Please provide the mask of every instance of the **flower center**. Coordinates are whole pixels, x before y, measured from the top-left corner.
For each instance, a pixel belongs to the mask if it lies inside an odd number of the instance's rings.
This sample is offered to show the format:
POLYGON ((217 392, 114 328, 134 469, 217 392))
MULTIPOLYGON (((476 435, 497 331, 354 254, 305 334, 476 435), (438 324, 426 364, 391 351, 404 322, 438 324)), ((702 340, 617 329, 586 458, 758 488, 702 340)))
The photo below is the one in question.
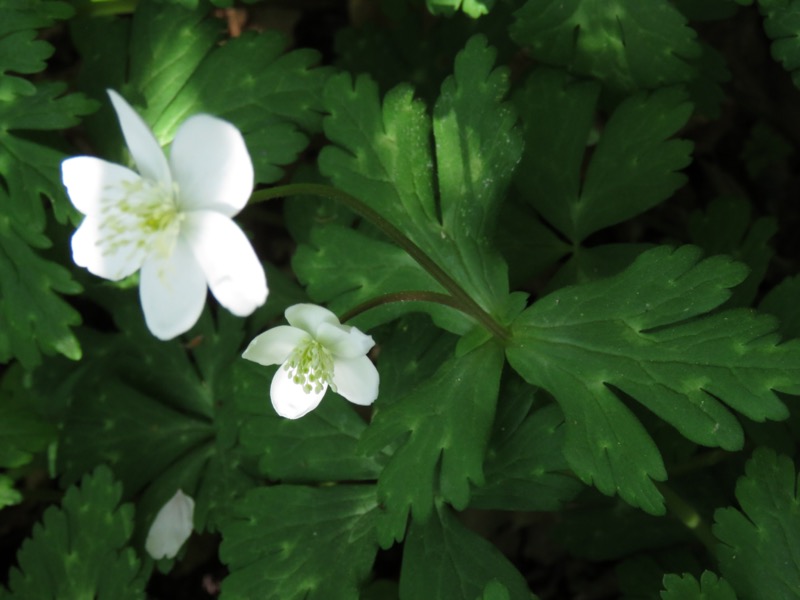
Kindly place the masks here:
POLYGON ((287 370, 293 382, 301 386, 306 393, 314 392, 319 393, 323 391, 325 383, 334 388, 332 381, 333 375, 333 359, 327 349, 320 343, 312 338, 296 348, 285 363, 283 368, 287 370))
POLYGON ((122 252, 128 252, 132 255, 141 253, 145 255, 156 253, 163 257, 171 255, 183 216, 176 204, 177 186, 173 185, 172 189, 163 184, 141 179, 133 182, 124 181, 108 190, 106 194, 107 202, 100 212, 100 227, 101 235, 98 244, 103 254, 116 254, 122 252))

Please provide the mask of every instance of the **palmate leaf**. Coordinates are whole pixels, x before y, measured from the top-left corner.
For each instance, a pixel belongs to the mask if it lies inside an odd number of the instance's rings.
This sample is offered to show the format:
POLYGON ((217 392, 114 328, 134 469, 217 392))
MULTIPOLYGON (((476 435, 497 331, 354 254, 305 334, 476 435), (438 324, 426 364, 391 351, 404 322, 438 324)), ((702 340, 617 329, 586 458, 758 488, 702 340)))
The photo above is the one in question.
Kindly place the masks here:
POLYGON ((42 352, 48 354, 59 353, 73 359, 80 358, 81 349, 70 328, 80 322, 79 315, 58 294, 75 294, 81 290, 67 270, 41 256, 41 251, 50 247, 51 243, 44 233, 47 221, 43 197, 50 199, 56 219, 65 222, 69 209, 60 183, 59 164, 63 156, 48 146, 19 135, 21 131, 43 132, 70 127, 77 124, 79 116, 91 112, 96 105, 79 95, 63 96, 64 84, 50 83, 35 84, 7 72, 33 74, 45 68, 44 60, 54 51, 50 44, 36 39, 37 31, 73 14, 71 7, 65 3, 30 0, 11 0, 0 5, 0 216, 0 363, 16 357, 29 369, 40 362, 42 352))
MULTIPOLYGON (((504 439, 490 444, 485 463, 485 484, 473 490, 470 507, 499 510, 557 511, 565 502, 574 498, 583 487, 579 481, 564 473, 569 467, 563 455, 564 431, 563 427, 564 419, 558 406, 550 405, 531 414, 504 439)), ((502 395, 504 404, 509 401, 508 395, 502 395)))
POLYGON ((667 0, 529 0, 516 14, 517 20, 511 30, 511 36, 520 45, 529 48, 534 58, 545 64, 564 67, 578 74, 595 77, 611 88, 620 91, 656 88, 689 81, 694 74, 690 61, 700 56, 701 50, 694 31, 687 26, 685 17, 667 0))
POLYGON ((742 509, 726 508, 715 511, 713 533, 720 541, 716 551, 722 573, 733 585, 739 595, 750 600, 763 600, 796 597, 800 586, 800 484, 795 465, 790 459, 765 448, 758 448, 746 465, 745 476, 740 478, 736 486, 736 496, 742 509))
POLYGON ((660 593, 661 600, 736 600, 737 596, 727 581, 719 578, 713 573, 709 571, 704 571, 699 582, 690 574, 685 574, 681 576, 671 574, 665 576, 663 581, 665 590, 660 593))
POLYGON ((563 72, 540 67, 534 71, 514 101, 527 115, 523 123, 526 146, 515 183, 521 198, 527 199, 547 221, 575 243, 580 242, 592 233, 636 216, 668 198, 686 179, 677 171, 689 164, 692 145, 690 141, 669 139, 688 121, 692 109, 684 93, 676 88, 631 96, 618 106, 605 124, 587 167, 584 162, 600 89, 596 83, 575 80, 563 72))
POLYGON ((434 516, 424 523, 412 522, 404 548, 402 569, 400 579, 400 600, 412 600, 422 598, 434 598, 438 600, 487 599, 503 598, 501 587, 505 588, 506 598, 535 600, 536 596, 531 593, 523 577, 499 551, 487 541, 465 527, 447 506, 438 502, 434 516))
POLYGON ((780 61, 784 68, 791 73, 792 80, 796 87, 800 87, 800 44, 798 40, 797 33, 800 26, 800 2, 796 0, 758 0, 757 4, 764 19, 763 27, 766 34, 773 42, 771 48, 772 55, 776 60, 780 61))
POLYGON ((729 298, 729 289, 744 279, 747 269, 723 256, 701 260, 698 248, 687 246, 676 249, 663 246, 647 252, 620 275, 604 280, 565 288, 538 301, 514 322, 507 354, 510 365, 530 383, 548 390, 558 401, 566 418, 565 456, 579 477, 608 495, 617 492, 626 501, 656 515, 664 512, 663 500, 652 481, 667 477, 661 457, 653 440, 622 399, 622 394, 630 396, 693 442, 734 451, 743 447, 743 430, 727 406, 756 421, 785 419, 789 413, 774 391, 800 394, 800 344, 797 340, 779 345, 775 319, 742 309, 701 317, 729 298))
MULTIPOLYGON (((242 131, 254 164, 257 182, 271 183, 283 177, 282 166, 293 162, 308 143, 306 133, 319 130, 321 119, 321 90, 330 70, 314 67, 320 57, 314 50, 302 49, 285 53, 286 41, 275 30, 258 34, 250 32, 219 45, 224 26, 204 1, 193 10, 152 0, 138 2, 131 25, 111 21, 117 36, 108 36, 106 24, 90 23, 77 25, 75 31, 81 51, 88 58, 82 78, 90 92, 107 105, 104 88, 121 86, 120 92, 130 100, 152 127, 157 138, 165 145, 171 140, 179 124, 193 113, 205 112, 229 120, 242 131), (109 61, 106 54, 120 48, 119 36, 128 40, 129 76, 125 84, 119 81, 120 65, 109 61)), ((117 131, 110 107, 106 106, 92 129, 101 142, 109 129, 117 131)))
POLYGON ((136 553, 126 546, 133 530, 133 507, 128 504, 119 506, 122 490, 107 467, 98 467, 92 474, 84 476, 79 485, 68 488, 60 508, 50 507, 44 512, 42 523, 34 526, 32 536, 24 542, 17 556, 18 565, 9 572, 9 588, 11 593, 3 598, 54 600, 82 600, 89 598, 100 600, 144 600, 146 580, 140 572, 141 566, 136 553))
POLYGON ((231 570, 222 584, 221 600, 346 600, 359 597, 359 587, 368 576, 378 548, 375 536, 375 521, 378 508, 374 485, 339 485, 318 488, 292 485, 255 488, 233 505, 233 512, 221 525, 223 540, 220 550, 220 558, 231 570))
POLYGON ((166 344, 153 338, 143 323, 137 297, 107 285, 100 290, 91 290, 112 311, 123 333, 90 336, 91 353, 55 391, 69 399, 59 446, 58 461, 63 483, 71 483, 99 463, 108 464, 123 485, 126 499, 137 495, 137 543, 159 509, 179 488, 196 499, 195 526, 199 529, 214 528, 219 511, 224 511, 231 500, 255 484, 249 465, 236 446, 238 432, 245 417, 231 406, 241 386, 252 385, 252 380, 235 380, 231 363, 240 360, 239 349, 243 341, 242 321, 221 311, 215 327, 207 311, 188 334, 194 349, 194 357, 180 344, 166 344))
POLYGON ((389 547, 393 541, 402 539, 410 511, 414 521, 425 522, 430 516, 436 495, 460 509, 467 507, 470 496, 469 483, 483 484, 483 461, 494 415, 503 363, 502 352, 496 345, 488 343, 465 355, 454 357, 443 363, 436 373, 385 409, 378 409, 371 425, 362 436, 361 446, 365 454, 374 454, 403 436, 407 436, 404 442, 394 453, 380 475, 378 485, 378 496, 384 508, 378 521, 378 538, 382 547, 389 547))
MULTIPOLYGON (((300 278, 307 283, 307 293, 318 302, 325 303, 331 311, 343 315, 349 309, 385 294, 413 291, 444 293, 444 288, 399 247, 384 241, 371 238, 364 234, 335 224, 327 224, 311 229, 310 241, 299 246, 291 262, 300 278)), ((465 332, 471 328, 471 321, 464 315, 444 306, 413 302, 387 303, 363 313, 352 320, 352 324, 364 330, 392 320, 412 310, 423 310, 431 314, 442 326, 451 331, 465 332)))
MULTIPOLYGON (((328 138, 337 145, 324 148, 319 158, 320 170, 338 187, 354 195, 407 235, 434 261, 456 280, 487 312, 503 314, 509 289, 505 264, 490 242, 501 200, 521 151, 521 139, 514 128, 515 116, 502 99, 509 85, 506 69, 493 69, 494 52, 480 35, 472 38, 456 60, 454 75, 444 83, 431 120, 409 86, 398 86, 389 92, 381 105, 376 84, 363 75, 353 83, 347 74, 331 78, 325 90, 325 102, 330 114, 323 123, 328 138), (431 128, 434 133, 436 148, 436 171, 431 150, 431 128)), ((361 286, 357 273, 341 270, 341 285, 353 290, 361 286)), ((304 261, 295 261, 295 269, 303 282, 313 284, 305 269, 311 267, 304 261)), ((330 263, 340 264, 335 248, 328 248, 330 263)))

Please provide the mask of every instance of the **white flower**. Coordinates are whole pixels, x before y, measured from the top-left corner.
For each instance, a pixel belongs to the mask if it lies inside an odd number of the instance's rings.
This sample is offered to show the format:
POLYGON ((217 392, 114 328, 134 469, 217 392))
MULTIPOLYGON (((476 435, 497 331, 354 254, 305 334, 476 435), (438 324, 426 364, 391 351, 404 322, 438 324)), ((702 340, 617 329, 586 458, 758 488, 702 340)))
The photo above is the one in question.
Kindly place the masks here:
POLYGON ((179 489, 175 494, 159 511, 149 530, 145 544, 145 549, 151 557, 157 560, 164 558, 170 559, 176 556, 180 549, 192 533, 193 527, 194 500, 179 489))
POLYGON ((172 143, 169 162, 148 126, 120 95, 108 90, 125 139, 139 172, 94 157, 78 156, 62 162, 62 180, 75 207, 86 216, 72 238, 73 261, 98 276, 117 281, 140 270, 140 298, 149 331, 162 340, 170 339, 192 328, 203 310, 207 285, 220 303, 237 316, 247 316, 266 301, 267 288, 264 270, 243 231, 230 219, 245 206, 253 187, 254 175, 252 163, 242 136, 232 124, 209 115, 193 115, 179 127, 172 143))
POLYGON ((360 405, 371 405, 378 395, 379 377, 377 370, 366 354, 375 345, 372 338, 353 327, 342 325, 332 312, 320 306, 309 304, 298 304, 288 308, 284 314, 290 326, 278 326, 257 336, 244 352, 243 357, 263 365, 281 365, 271 383, 270 393, 272 404, 279 415, 291 419, 298 419, 317 407, 329 386, 336 392, 351 402, 360 405))

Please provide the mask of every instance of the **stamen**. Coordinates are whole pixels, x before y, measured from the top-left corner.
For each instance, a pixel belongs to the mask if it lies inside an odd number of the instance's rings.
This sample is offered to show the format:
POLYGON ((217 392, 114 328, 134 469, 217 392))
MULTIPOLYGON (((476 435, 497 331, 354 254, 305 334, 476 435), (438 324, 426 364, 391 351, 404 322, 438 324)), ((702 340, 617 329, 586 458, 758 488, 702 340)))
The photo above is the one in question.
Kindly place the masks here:
POLYGON ((327 349, 317 341, 312 339, 296 348, 284 365, 294 383, 301 386, 305 393, 318 393, 322 392, 326 384, 334 388, 332 381, 333 375, 333 359, 327 349))
POLYGON ((183 218, 176 205, 177 187, 168 190, 164 185, 141 179, 133 182, 124 181, 107 189, 105 196, 113 201, 109 202, 101 209, 99 226, 102 236, 97 243, 102 254, 108 255, 128 252, 126 259, 132 259, 135 254, 145 254, 156 253, 165 256, 171 253, 183 218))

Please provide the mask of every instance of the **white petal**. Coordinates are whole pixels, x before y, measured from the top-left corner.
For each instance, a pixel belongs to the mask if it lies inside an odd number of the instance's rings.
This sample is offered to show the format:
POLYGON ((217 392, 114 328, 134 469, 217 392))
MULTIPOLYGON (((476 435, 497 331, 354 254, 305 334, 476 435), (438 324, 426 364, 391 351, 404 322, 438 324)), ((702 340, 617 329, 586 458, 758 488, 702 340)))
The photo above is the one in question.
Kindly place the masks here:
POLYGON ((291 379, 287 370, 281 365, 272 380, 270 391, 271 400, 274 408, 279 415, 291 419, 298 419, 311 411, 318 406, 329 386, 325 383, 319 392, 312 391, 308 393, 291 379))
POLYGON ((343 358, 335 359, 334 366, 333 384, 335 385, 336 392, 352 403, 363 405, 371 405, 377 397, 379 386, 379 374, 373 363, 365 356, 354 358, 343 358))
POLYGON ((211 291, 219 302, 233 314, 242 317, 247 316, 266 301, 268 291, 264 270, 245 234, 231 219, 217 212, 211 211, 194 211, 186 214, 182 231, 204 273, 211 291))
POLYGON ((87 216, 73 235, 71 241, 73 260, 77 265, 86 268, 95 275, 115 282, 128 276, 139 270, 146 256, 146 251, 141 247, 134 244, 101 244, 101 240, 109 236, 109 232, 101 228, 101 219, 94 216, 87 216))
POLYGON ((122 184, 134 184, 141 179, 140 175, 128 168, 93 157, 81 156, 64 160, 61 165, 62 181, 66 188, 72 204, 83 214, 95 214, 99 212, 103 205, 121 201, 125 196, 125 191, 122 184))
POLYGON ((171 257, 163 258, 151 255, 143 264, 140 277, 140 297, 147 325, 152 334, 162 340, 171 339, 189 330, 197 321, 202 311, 206 297, 206 282, 201 269, 187 244, 178 237, 171 257))
POLYGON ((339 356, 345 358, 352 358, 365 355, 375 344, 371 336, 365 334, 356 328, 347 326, 337 326, 327 323, 323 323, 318 327, 316 339, 335 356, 339 356))
POLYGON ((152 558, 158 560, 164 558, 173 558, 192 533, 193 525, 194 500, 179 489, 175 494, 159 511, 148 532, 145 544, 145 548, 152 558))
POLYGON ((321 324, 326 323, 334 325, 341 324, 335 314, 326 308, 313 304, 297 304, 287 308, 285 312, 285 316, 290 325, 300 328, 316 337, 321 324))
POLYGON ((252 340, 243 354, 244 358, 266 366, 284 363, 298 346, 310 339, 310 334, 300 329, 289 326, 278 326, 259 335, 252 340))
POLYGON ((171 147, 170 160, 173 175, 178 185, 179 195, 179 204, 183 210, 202 209, 212 209, 229 216, 237 214, 246 204, 252 192, 254 181, 253 165, 243 138, 237 128, 228 122, 202 113, 189 118, 179 127, 171 147))
POLYGON ((112 90, 107 90, 118 118, 128 148, 137 166, 139 173, 146 179, 163 183, 171 188, 172 180, 168 163, 160 146, 147 124, 119 94, 112 90))

